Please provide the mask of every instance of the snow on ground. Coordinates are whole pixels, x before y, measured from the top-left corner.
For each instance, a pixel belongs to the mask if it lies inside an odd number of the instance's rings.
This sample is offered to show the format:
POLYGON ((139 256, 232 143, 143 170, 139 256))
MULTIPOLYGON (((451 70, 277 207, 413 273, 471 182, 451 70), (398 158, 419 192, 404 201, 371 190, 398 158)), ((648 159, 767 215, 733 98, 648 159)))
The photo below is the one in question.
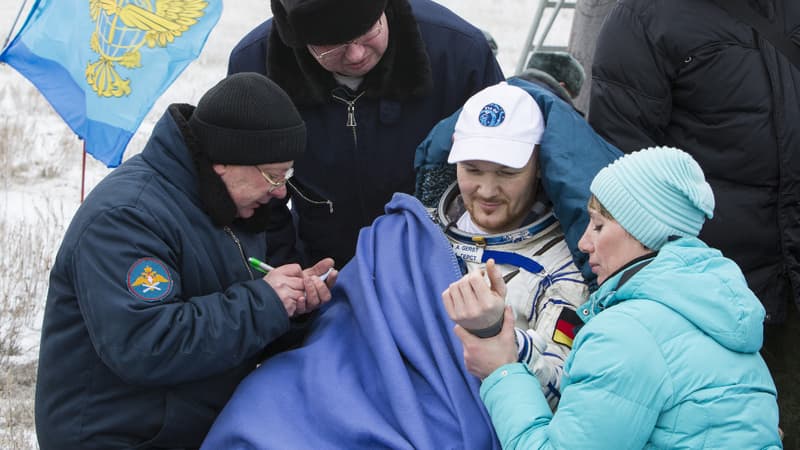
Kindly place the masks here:
MULTIPOLYGON (((6 65, 0 65, 0 130, 11 125, 21 130, 9 140, 0 132, 0 145, 15 155, 22 155, 32 161, 32 167, 14 176, 4 176, 0 183, 0 221, 22 221, 36 227, 42 226, 42 217, 49 217, 44 226, 64 228, 80 203, 82 151, 81 143, 26 79, 6 65), (38 173, 39 165, 44 165, 47 170, 45 174, 38 173)), ((125 154, 127 158, 141 151, 153 126, 170 103, 178 102, 195 104, 203 93, 225 75, 228 55, 235 44, 246 32, 271 15, 268 0, 228 0, 218 24, 212 32, 200 57, 194 61, 156 103, 129 144, 125 154)), ((538 0, 443 0, 439 2, 493 36, 499 47, 497 58, 506 76, 512 75, 522 50, 538 0)), ((26 10, 31 8, 33 0, 1 0, 0 5, 0 45, 4 42, 20 7, 24 2, 26 10)), ((551 45, 566 45, 572 18, 570 12, 564 12, 555 23, 551 36, 545 43, 551 45)), ((110 170, 88 156, 85 187, 87 194, 110 170)), ((41 316, 31 326, 25 348, 31 348, 29 358, 35 358, 41 316)), ((59 242, 43 243, 54 252, 59 242)), ((44 304, 44 292, 40 301, 44 304)))

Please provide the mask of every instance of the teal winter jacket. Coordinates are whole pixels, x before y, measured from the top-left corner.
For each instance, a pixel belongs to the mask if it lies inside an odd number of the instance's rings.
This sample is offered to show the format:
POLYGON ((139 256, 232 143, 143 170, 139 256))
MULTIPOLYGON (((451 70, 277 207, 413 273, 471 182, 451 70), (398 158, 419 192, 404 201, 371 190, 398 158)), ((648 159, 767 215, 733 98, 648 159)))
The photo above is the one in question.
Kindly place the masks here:
POLYGON ((762 323, 766 312, 750 289, 737 265, 696 238, 683 238, 666 244, 654 257, 635 263, 606 280, 578 311, 586 323, 575 338, 572 352, 565 363, 561 400, 556 413, 552 414, 533 376, 520 363, 501 366, 485 379, 480 390, 503 448, 616 449, 749 449, 780 448, 776 391, 771 377, 759 351, 763 338, 762 323))

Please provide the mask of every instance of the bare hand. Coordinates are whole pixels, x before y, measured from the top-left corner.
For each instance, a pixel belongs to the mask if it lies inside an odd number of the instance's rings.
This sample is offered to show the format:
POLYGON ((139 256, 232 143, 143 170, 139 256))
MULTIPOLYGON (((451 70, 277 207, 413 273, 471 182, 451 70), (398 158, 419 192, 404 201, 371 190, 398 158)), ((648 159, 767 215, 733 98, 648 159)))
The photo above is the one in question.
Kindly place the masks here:
POLYGON ((331 299, 330 288, 335 284, 338 273, 337 269, 333 269, 334 261, 332 258, 325 258, 310 268, 303 270, 303 277, 305 294, 302 300, 297 303, 296 314, 304 314, 313 311, 331 299), (319 277, 327 272, 330 268, 331 271, 324 282, 319 277))
POLYGON ((501 274, 493 259, 488 259, 486 267, 490 282, 488 286, 480 271, 474 271, 467 274, 458 281, 451 284, 442 294, 445 309, 452 320, 462 327, 471 330, 479 330, 488 328, 496 324, 502 319, 503 311, 505 305, 506 287, 501 274))
POLYGON ((517 361, 516 337, 515 337, 513 313, 510 306, 506 306, 504 312, 502 329, 498 335, 488 338, 478 338, 459 325, 455 325, 455 333, 462 342, 465 365, 468 371, 482 380, 489 376, 493 371, 502 366, 517 361))
POLYGON ((269 284, 277 294, 281 301, 289 317, 293 317, 296 313, 298 302, 305 296, 303 273, 298 264, 287 264, 276 268, 264 276, 263 280, 269 284))

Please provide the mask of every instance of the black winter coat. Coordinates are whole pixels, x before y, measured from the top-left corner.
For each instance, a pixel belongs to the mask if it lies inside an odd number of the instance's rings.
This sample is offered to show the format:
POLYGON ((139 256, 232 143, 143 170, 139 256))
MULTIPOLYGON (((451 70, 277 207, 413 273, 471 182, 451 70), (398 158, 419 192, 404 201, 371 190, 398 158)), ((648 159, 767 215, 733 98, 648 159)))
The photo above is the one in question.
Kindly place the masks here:
MULTIPOLYGON (((627 153, 655 145, 675 146, 691 153, 704 170, 716 197, 715 217, 704 226, 700 237, 713 247, 717 247, 741 266, 749 283, 767 309, 767 323, 783 321, 791 297, 796 303, 800 297, 800 94, 800 71, 752 28, 732 18, 710 0, 620 0, 612 10, 601 30, 594 59, 589 121, 598 132, 627 153)), ((752 4, 800 45, 800 3, 796 0, 752 0, 752 4)))

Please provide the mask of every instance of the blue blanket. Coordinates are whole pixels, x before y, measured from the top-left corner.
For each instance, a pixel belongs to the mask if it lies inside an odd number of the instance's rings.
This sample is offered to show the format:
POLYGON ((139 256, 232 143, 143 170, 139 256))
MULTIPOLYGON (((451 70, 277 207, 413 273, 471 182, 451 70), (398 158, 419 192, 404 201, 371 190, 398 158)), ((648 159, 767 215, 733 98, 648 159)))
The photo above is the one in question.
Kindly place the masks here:
POLYGON ((461 275, 447 240, 416 198, 398 193, 386 207, 386 213, 361 232, 355 257, 341 271, 331 302, 321 313, 304 347, 273 357, 243 381, 209 433, 203 445, 203 449, 465 449, 500 449, 478 393, 479 383, 463 366, 461 344, 452 332, 453 325, 442 305, 440 293, 461 275))

